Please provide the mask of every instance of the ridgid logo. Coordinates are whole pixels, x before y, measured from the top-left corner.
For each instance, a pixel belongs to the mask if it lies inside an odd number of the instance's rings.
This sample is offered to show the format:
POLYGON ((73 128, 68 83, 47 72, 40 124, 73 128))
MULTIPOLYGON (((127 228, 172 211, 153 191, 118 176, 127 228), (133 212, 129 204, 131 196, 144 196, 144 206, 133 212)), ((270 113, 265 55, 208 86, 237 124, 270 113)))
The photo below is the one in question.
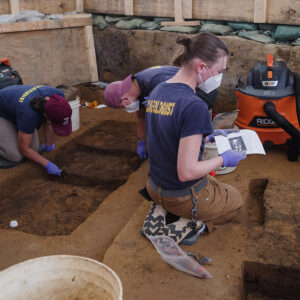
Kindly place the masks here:
POLYGON ((276 122, 275 122, 271 119, 267 117, 261 116, 257 116, 253 118, 249 124, 249 126, 253 127, 266 128, 279 128, 279 127, 276 122))

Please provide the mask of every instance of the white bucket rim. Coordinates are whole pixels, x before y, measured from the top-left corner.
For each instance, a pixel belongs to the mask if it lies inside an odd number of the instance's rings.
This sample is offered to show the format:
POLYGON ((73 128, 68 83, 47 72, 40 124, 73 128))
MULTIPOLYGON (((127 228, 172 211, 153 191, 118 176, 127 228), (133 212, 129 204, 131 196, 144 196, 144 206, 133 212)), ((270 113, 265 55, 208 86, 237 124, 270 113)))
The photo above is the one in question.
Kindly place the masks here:
POLYGON ((71 105, 69 106, 80 104, 80 99, 78 96, 75 100, 69 101, 67 102, 71 105))
POLYGON ((30 259, 20 262, 9 267, 1 271, 0 272, 0 282, 1 280, 1 276, 4 280, 11 273, 17 272, 20 267, 25 266, 25 267, 33 263, 49 259, 74 259, 88 262, 94 264, 96 264, 100 266, 110 273, 118 285, 120 294, 119 295, 118 300, 122 300, 123 298, 123 287, 120 279, 116 272, 106 265, 105 264, 98 261, 97 260, 86 257, 73 255, 51 255, 49 256, 43 256, 30 259))

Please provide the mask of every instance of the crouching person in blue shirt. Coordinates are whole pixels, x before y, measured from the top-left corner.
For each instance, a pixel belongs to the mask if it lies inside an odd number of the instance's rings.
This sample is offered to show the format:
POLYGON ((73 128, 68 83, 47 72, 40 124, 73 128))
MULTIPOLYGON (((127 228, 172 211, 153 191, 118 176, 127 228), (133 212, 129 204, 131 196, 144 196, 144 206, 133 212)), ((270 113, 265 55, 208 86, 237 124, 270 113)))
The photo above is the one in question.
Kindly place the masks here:
POLYGON ((58 89, 47 86, 19 85, 13 85, 0 90, 0 157, 11 162, 19 162, 25 157, 45 167, 48 173, 52 175, 60 175, 61 171, 57 166, 38 153, 39 146, 39 142, 37 130, 43 123, 44 127, 44 135, 45 143, 41 148, 45 151, 52 151, 54 148, 53 140, 54 134, 61 136, 68 136, 72 131, 72 127, 71 120, 72 110, 63 93, 58 89))
MULTIPOLYGON (((180 67, 174 66, 155 66, 138 72, 134 75, 129 75, 123 80, 110 83, 106 88, 104 92, 104 99, 107 106, 115 108, 120 108, 125 109, 128 113, 136 112, 137 132, 138 137, 137 140, 137 153, 141 160, 146 158, 145 135, 146 135, 145 128, 145 100, 153 89, 159 84, 173 77, 178 71, 180 67)), ((196 93, 200 98, 204 100, 210 110, 214 106, 217 100, 218 93, 217 88, 209 93, 205 93, 200 89, 196 88, 196 93)), ((177 64, 178 62, 173 61, 173 64, 177 64)))
POLYGON ((230 221, 238 212, 244 202, 238 190, 231 186, 218 181, 208 174, 220 167, 233 167, 246 157, 245 152, 236 152, 230 149, 216 157, 206 160, 201 160, 205 143, 214 141, 214 135, 227 135, 231 130, 213 130, 207 106, 196 94, 196 87, 202 89, 206 94, 219 87, 222 77, 222 72, 226 69, 229 52, 224 43, 212 34, 203 33, 192 38, 186 37, 178 37, 176 42, 183 45, 177 59, 180 60, 181 68, 172 78, 158 85, 150 94, 148 98, 146 112, 146 123, 148 146, 150 176, 147 182, 146 187, 150 198, 168 212, 179 217, 191 220, 191 225, 195 230, 182 242, 189 243, 194 242, 203 228, 202 224, 197 232, 197 221, 204 221, 210 229, 215 225, 230 221))

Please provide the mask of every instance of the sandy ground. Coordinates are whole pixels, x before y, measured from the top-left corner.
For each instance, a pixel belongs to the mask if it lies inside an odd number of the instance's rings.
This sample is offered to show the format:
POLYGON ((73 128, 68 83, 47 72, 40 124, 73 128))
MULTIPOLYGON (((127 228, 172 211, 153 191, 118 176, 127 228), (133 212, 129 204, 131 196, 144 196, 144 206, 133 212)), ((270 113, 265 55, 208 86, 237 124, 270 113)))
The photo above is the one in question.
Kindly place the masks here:
MULTIPOLYGON (((299 271, 299 217, 300 167, 299 162, 288 162, 284 147, 277 147, 268 152, 267 156, 253 155, 242 161, 233 173, 217 176, 218 180, 228 183, 239 189, 245 201, 243 212, 235 221, 219 227, 211 234, 201 237, 198 242, 191 246, 181 246, 184 250, 209 257, 213 260, 206 267, 212 275, 213 279, 202 280, 174 269, 163 261, 148 240, 140 234, 140 229, 151 204, 143 199, 138 193, 139 189, 143 188, 148 174, 147 160, 135 171, 133 171, 126 182, 104 196, 98 208, 91 209, 86 220, 72 228, 61 232, 58 237, 55 232, 49 233, 39 232, 38 226, 34 234, 23 232, 17 229, 0 229, 0 270, 30 258, 55 254, 70 254, 84 256, 102 261, 116 271, 122 281, 124 292, 124 299, 218 299, 243 299, 246 288, 249 299, 266 299, 255 292, 267 290, 269 295, 274 291, 265 278, 271 278, 274 284, 279 278, 272 270, 278 270, 288 278, 282 288, 277 290, 279 299, 295 299, 300 286, 295 284, 299 271), (256 272, 262 273, 262 277, 252 275, 256 272), (286 297, 282 296, 288 290, 292 290, 286 297), (289 289, 293 284, 294 290, 289 289), (246 277, 247 284, 243 284, 246 277)), ((56 140, 56 151, 45 155, 52 160, 62 163, 61 154, 70 149, 77 149, 74 140, 86 140, 86 133, 96 129, 99 123, 110 120, 134 123, 136 117, 125 112, 106 108, 101 110, 82 108, 81 113, 81 127, 68 138, 56 140)), ((0 200, 11 198, 12 192, 22 194, 22 183, 33 182, 33 191, 36 185, 38 197, 32 201, 38 202, 43 195, 43 186, 38 185, 39 180, 45 177, 45 170, 31 162, 25 162, 19 166, 8 170, 0 170, 0 200)), ((81 198, 87 193, 94 193, 98 196, 94 185, 75 193, 81 198)), ((53 190, 54 196, 58 198, 58 182, 49 180, 48 184, 53 190)), ((132 151, 134 142, 127 141, 128 151, 132 151)), ((10 217, 7 213, 3 223, 6 227, 10 217)), ((67 204, 72 207, 77 204, 70 199, 67 204)), ((66 206, 62 204, 55 209, 64 210, 66 206)), ((67 229, 69 222, 66 218, 65 223, 67 229)), ((72 194, 72 188, 67 194, 72 194)), ((1 206, 3 216, 5 212, 1 206)))

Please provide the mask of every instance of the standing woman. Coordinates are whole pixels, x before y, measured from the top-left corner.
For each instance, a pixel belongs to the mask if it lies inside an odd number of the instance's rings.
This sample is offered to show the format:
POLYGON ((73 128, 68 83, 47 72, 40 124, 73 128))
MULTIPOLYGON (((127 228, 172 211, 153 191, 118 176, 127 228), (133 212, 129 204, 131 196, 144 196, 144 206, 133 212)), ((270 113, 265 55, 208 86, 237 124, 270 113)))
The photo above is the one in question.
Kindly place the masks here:
POLYGON ((42 149, 48 152, 54 150, 53 138, 55 134, 59 136, 68 136, 72 131, 71 116, 72 110, 63 93, 58 89, 47 86, 21 85, 13 85, 0 90, 0 157, 11 162, 20 162, 25 157, 45 167, 47 172, 52 175, 60 175, 61 171, 56 165, 38 153, 39 143, 37 129, 43 124, 45 144, 42 145, 42 149))
POLYGON ((222 72, 226 69, 229 51, 223 42, 212 34, 203 33, 192 38, 186 37, 178 37, 176 42, 184 46, 175 60, 181 67, 174 77, 158 85, 149 96, 146 112, 146 121, 150 174, 146 187, 151 198, 169 212, 180 217, 192 219, 192 223, 196 225, 196 220, 206 221, 206 225, 221 224, 232 219, 243 203, 240 193, 233 187, 219 182, 208 174, 220 167, 235 166, 247 155, 243 152, 236 152, 229 150, 214 158, 202 161, 202 155, 205 143, 214 141, 214 136, 221 134, 226 135, 226 131, 220 131, 213 132, 207 105, 195 94, 196 86, 207 93, 218 88, 222 78, 222 72))

